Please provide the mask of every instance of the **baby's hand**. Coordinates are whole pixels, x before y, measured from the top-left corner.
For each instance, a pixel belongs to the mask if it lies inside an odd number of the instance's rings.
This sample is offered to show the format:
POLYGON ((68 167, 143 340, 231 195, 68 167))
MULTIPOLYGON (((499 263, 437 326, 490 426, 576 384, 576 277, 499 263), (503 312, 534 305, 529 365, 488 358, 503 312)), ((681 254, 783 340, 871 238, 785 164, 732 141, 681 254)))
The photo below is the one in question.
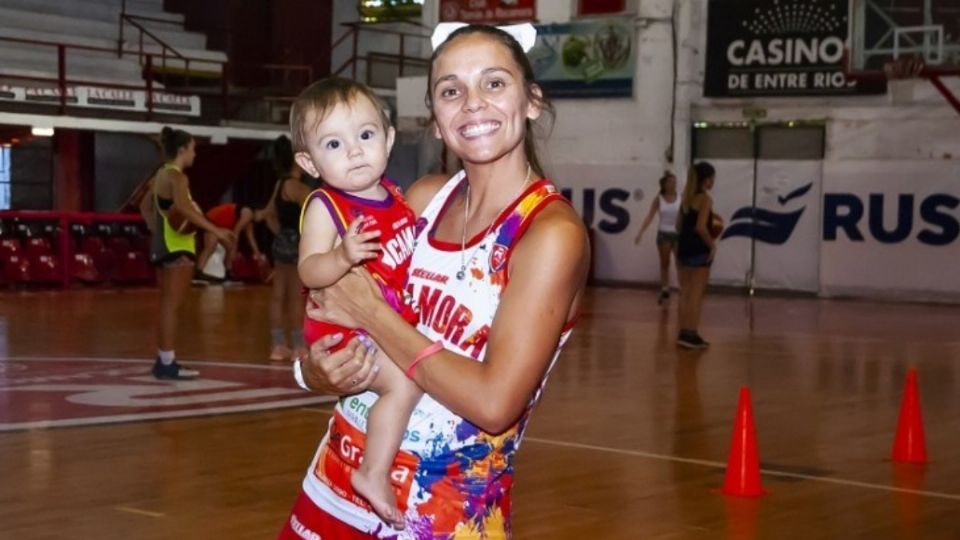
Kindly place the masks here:
POLYGON ((375 220, 368 216, 360 216, 352 222, 342 240, 341 249, 344 256, 351 266, 360 264, 367 260, 377 258, 381 249, 379 241, 380 229, 374 229, 367 232, 362 232, 365 226, 375 224, 375 220))

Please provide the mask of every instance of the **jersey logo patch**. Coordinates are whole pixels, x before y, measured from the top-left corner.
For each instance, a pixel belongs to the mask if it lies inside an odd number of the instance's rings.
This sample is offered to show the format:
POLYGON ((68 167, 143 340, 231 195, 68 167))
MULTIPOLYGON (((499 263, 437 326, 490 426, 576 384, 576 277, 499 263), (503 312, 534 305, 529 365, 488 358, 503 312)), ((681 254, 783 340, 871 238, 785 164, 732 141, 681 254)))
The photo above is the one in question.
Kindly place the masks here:
POLYGON ((427 226, 427 219, 422 217, 417 219, 415 225, 415 236, 419 236, 427 226))
POLYGON ((507 246, 496 242, 493 246, 490 257, 490 266, 491 272, 495 273, 501 270, 505 265, 507 258, 507 246))

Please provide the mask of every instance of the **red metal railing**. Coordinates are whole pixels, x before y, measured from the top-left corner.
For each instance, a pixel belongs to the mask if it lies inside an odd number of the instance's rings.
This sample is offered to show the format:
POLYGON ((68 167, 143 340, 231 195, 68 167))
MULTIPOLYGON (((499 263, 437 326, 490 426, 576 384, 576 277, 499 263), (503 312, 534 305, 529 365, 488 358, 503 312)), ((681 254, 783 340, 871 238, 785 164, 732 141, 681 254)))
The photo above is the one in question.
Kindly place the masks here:
POLYGON ((375 26, 355 22, 342 24, 349 30, 332 43, 331 54, 335 52, 338 47, 349 40, 352 48, 352 54, 337 69, 333 71, 333 75, 340 75, 349 67, 351 71, 351 78, 357 81, 357 66, 359 61, 370 62, 371 56, 358 54, 359 35, 362 31, 374 34, 396 36, 398 40, 397 55, 390 55, 378 56, 377 60, 387 59, 392 57, 398 65, 400 77, 404 75, 405 67, 410 64, 425 65, 429 58, 413 56, 407 56, 406 52, 407 42, 411 40, 429 40, 430 36, 426 34, 405 32, 395 30, 379 28, 375 26))
MULTIPOLYGON (((213 64, 219 66, 220 91, 224 114, 224 118, 229 118, 231 98, 230 84, 233 77, 237 77, 242 70, 255 70, 267 72, 267 80, 271 82, 275 81, 274 73, 279 73, 282 81, 280 88, 289 88, 287 95, 269 96, 267 102, 287 100, 291 101, 298 91, 313 80, 313 68, 307 65, 283 64, 237 64, 219 60, 187 57, 143 25, 140 21, 152 22, 171 25, 179 27, 180 23, 164 19, 131 15, 126 12, 126 4, 125 0, 119 18, 118 49, 118 57, 123 57, 125 49, 124 44, 124 28, 126 22, 138 30, 137 53, 141 66, 145 66, 145 73, 149 74, 160 73, 160 83, 166 85, 169 72, 167 61, 168 57, 179 60, 183 62, 184 85, 189 87, 194 72, 190 68, 191 64, 213 64), (144 37, 151 39, 155 46, 160 46, 160 53, 147 53, 144 49, 144 37), (291 74, 302 74, 299 83, 290 84, 291 74), (156 70, 156 58, 160 59, 160 69, 156 70)), ((153 77, 147 76, 148 85, 153 77)))

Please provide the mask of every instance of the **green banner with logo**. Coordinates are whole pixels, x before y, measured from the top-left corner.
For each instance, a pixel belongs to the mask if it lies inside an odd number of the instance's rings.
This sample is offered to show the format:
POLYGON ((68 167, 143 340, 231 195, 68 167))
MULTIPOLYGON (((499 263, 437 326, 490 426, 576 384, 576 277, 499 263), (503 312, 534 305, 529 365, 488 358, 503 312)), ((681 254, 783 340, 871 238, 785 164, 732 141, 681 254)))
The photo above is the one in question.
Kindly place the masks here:
POLYGON ((535 46, 528 53, 537 78, 549 98, 632 97, 636 57, 636 35, 632 20, 614 19, 592 19, 564 24, 537 25, 538 36, 535 46))

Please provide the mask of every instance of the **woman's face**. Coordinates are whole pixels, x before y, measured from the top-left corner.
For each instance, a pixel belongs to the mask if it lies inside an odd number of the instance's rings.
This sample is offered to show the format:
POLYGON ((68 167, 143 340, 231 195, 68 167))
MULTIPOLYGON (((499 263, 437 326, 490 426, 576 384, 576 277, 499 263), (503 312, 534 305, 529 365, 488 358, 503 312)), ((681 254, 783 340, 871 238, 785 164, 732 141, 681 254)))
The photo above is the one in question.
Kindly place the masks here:
POLYGON ((521 69, 513 59, 508 48, 489 36, 476 33, 456 37, 434 61, 431 92, 438 136, 465 162, 478 164, 493 162, 515 151, 523 152, 523 141, 526 134, 525 120, 539 117, 541 108, 527 98, 521 69))
POLYGON ((715 181, 715 177, 714 176, 710 176, 704 180, 704 189, 708 190, 712 190, 714 186, 715 181))
POLYGON ((192 166, 196 157, 195 140, 191 139, 187 145, 182 147, 178 151, 178 159, 180 159, 184 168, 192 166))
POLYGON ((665 179, 664 184, 664 190, 665 194, 673 195, 676 194, 676 177, 670 176, 665 179))

